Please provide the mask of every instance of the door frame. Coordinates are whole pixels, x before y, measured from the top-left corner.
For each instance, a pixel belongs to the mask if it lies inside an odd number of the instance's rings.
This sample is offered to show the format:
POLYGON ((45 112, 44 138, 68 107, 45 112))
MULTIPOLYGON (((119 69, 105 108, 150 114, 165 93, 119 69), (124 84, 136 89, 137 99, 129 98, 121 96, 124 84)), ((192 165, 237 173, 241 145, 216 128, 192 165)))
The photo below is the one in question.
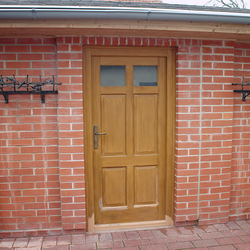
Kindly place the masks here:
POLYGON ((86 214, 87 231, 95 231, 116 229, 127 228, 161 226, 173 224, 174 214, 174 181, 175 159, 175 115, 176 103, 175 72, 175 48, 171 47, 167 48, 143 47, 133 47, 83 46, 83 100, 84 122, 84 152, 85 184, 86 214), (92 110, 92 96, 91 73, 91 58, 94 56, 106 56, 153 57, 165 57, 167 60, 167 75, 166 79, 167 89, 166 97, 167 97, 166 119, 168 124, 166 131, 167 135, 166 144, 166 171, 166 205, 165 221, 141 222, 116 224, 102 225, 95 225, 94 214, 94 179, 93 156, 93 133, 92 110))

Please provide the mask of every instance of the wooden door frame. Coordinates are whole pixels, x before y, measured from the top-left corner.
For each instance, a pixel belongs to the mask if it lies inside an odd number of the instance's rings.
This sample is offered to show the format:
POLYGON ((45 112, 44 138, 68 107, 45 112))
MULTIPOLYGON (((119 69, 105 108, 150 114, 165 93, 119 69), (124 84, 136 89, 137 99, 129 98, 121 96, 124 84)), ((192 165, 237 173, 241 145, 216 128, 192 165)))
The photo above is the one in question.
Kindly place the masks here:
POLYGON ((167 99, 166 117, 167 123, 166 156, 166 175, 167 173, 166 182, 166 220, 168 224, 173 222, 174 214, 174 183, 175 149, 175 110, 176 106, 175 69, 175 48, 135 47, 125 47, 91 46, 83 46, 83 94, 84 128, 84 136, 85 176, 86 211, 86 215, 87 231, 108 230, 121 228, 138 227, 147 227, 164 225, 164 221, 155 221, 150 223, 148 222, 124 223, 120 225, 108 225, 110 226, 100 225, 96 226, 94 221, 94 180, 93 157, 93 135, 92 112, 92 96, 91 73, 91 56, 127 56, 131 57, 135 56, 158 57, 163 57, 167 58, 167 77, 166 81, 167 87, 167 91, 166 95, 167 99))

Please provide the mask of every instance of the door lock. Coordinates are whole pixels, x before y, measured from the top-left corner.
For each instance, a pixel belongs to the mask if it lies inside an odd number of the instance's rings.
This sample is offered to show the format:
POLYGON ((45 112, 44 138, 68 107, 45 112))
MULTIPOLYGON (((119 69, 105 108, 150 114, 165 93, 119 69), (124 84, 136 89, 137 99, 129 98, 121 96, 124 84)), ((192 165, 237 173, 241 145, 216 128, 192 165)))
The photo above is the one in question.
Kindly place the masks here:
POLYGON ((106 135, 107 133, 106 132, 98 133, 98 126, 96 125, 95 124, 93 128, 94 134, 94 148, 97 149, 98 149, 98 135, 106 135))

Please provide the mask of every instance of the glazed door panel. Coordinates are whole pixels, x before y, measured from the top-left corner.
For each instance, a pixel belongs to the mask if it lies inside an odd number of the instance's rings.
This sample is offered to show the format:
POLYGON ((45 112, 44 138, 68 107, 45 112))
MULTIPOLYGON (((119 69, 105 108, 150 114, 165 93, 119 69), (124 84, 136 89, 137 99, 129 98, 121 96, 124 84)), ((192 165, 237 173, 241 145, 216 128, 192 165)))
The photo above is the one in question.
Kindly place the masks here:
POLYGON ((162 220, 165 218, 166 204, 166 132, 166 59, 162 57, 105 57, 97 56, 92 58, 91 65, 92 90, 93 96, 93 126, 98 126, 98 145, 93 150, 94 186, 94 200, 95 224, 104 224, 162 220))

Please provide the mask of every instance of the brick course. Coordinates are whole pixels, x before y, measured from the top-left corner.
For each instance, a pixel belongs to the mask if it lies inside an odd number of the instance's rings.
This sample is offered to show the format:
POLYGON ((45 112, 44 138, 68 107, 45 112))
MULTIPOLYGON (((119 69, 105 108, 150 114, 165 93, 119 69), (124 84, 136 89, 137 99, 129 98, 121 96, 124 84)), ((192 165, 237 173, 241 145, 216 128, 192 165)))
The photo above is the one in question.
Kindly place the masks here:
POLYGON ((84 166, 83 110, 82 89, 82 45, 127 46, 173 46, 177 47, 176 82, 177 90, 176 111, 176 161, 175 184, 175 225, 189 225, 196 224, 205 225, 213 223, 225 223, 229 220, 247 219, 249 215, 250 194, 249 177, 249 120, 248 113, 249 99, 243 104, 240 94, 234 94, 231 83, 241 81, 240 76, 250 77, 250 44, 218 40, 213 41, 207 40, 154 38, 110 37, 61 37, 56 39, 48 38, 20 38, 0 39, 0 74, 4 76, 16 75, 22 80, 28 73, 33 81, 40 75, 46 77, 57 74, 57 80, 64 83, 59 88, 59 95, 46 95, 46 104, 41 104, 40 95, 10 95, 9 104, 5 104, 0 95, 0 130, 0 158, 0 224, 2 237, 35 236, 50 235, 86 229, 84 166))

